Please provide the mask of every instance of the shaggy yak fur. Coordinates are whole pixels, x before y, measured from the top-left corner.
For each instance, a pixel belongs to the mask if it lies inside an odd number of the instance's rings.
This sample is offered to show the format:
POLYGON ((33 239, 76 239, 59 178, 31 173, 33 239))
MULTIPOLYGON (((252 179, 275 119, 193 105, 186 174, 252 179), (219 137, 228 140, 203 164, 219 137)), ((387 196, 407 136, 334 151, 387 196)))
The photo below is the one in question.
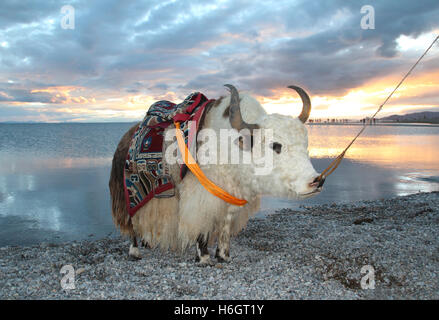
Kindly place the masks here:
MULTIPOLYGON (((260 195, 265 194, 283 197, 304 198, 319 192, 312 183, 317 175, 309 159, 307 147, 307 131, 304 125, 299 119, 275 114, 268 115, 257 100, 243 93, 240 97, 240 110, 246 123, 256 123, 262 128, 268 128, 274 130, 273 141, 264 141, 273 145, 273 166, 272 173, 266 176, 255 176, 252 164, 229 164, 199 165, 206 176, 216 184, 234 196, 249 201, 243 208, 231 205, 209 193, 189 170, 184 179, 180 179, 180 170, 178 164, 169 164, 170 170, 175 186, 175 196, 170 198, 153 198, 135 213, 132 219, 128 214, 125 201, 123 169, 130 143, 138 124, 130 128, 121 139, 114 154, 109 185, 112 203, 112 214, 115 225, 119 227, 122 234, 129 236, 134 240, 129 252, 131 257, 139 258, 136 236, 149 246, 181 251, 195 244, 197 251, 196 260, 203 264, 211 264, 208 246, 217 242, 216 258, 220 261, 229 261, 230 257, 229 249, 231 236, 235 235, 245 227, 249 218, 259 210, 260 195)), ((200 124, 204 128, 214 129, 219 138, 219 129, 232 129, 229 118, 230 95, 211 103, 200 124)), ((165 130, 175 130, 175 126, 171 125, 165 130)), ((173 142, 166 142, 165 149, 173 142)))

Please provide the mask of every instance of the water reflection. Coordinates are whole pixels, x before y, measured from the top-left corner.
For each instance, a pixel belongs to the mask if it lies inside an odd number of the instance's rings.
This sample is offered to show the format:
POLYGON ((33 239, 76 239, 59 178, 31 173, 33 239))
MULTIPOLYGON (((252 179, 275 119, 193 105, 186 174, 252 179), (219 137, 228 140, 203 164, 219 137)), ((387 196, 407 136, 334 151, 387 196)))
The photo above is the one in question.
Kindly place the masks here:
POLYGON ((107 157, 96 158, 86 157, 76 158, 72 157, 58 158, 38 157, 34 157, 31 159, 27 158, 16 153, 13 155, 7 154, 3 154, 0 151, 0 158, 3 162, 0 168, 0 174, 5 174, 12 173, 16 174, 31 173, 56 169, 68 169, 89 168, 93 168, 111 165, 112 157, 107 157))
POLYGON ((398 180, 395 183, 395 190, 397 195, 402 196, 407 195, 418 192, 426 192, 439 191, 439 177, 430 176, 424 173, 415 172, 413 173, 409 173, 404 176, 400 176, 398 180))
POLYGON ((45 241, 64 241, 88 238, 91 234, 95 237, 101 237, 115 230, 111 220, 110 207, 108 192, 108 179, 110 170, 109 166, 89 168, 59 168, 36 172, 32 175, 22 174, 4 174, 0 176, 0 245, 13 244, 29 244, 45 241))
MULTIPOLYGON (((42 125, 0 125, 0 245, 15 244, 31 244, 44 241, 66 241, 88 238, 92 233, 97 239, 115 230, 111 218, 108 184, 112 155, 120 138, 132 124, 42 125)), ((375 199, 424 191, 439 191, 439 127, 376 127, 366 129, 364 135, 355 144, 337 170, 326 182, 323 192, 316 197, 300 202, 285 199, 263 198, 261 216, 275 208, 289 207, 297 209, 302 205, 375 199)), ((358 131, 359 126, 309 126, 310 152, 315 170, 322 171, 347 144, 358 131)))
MULTIPOLYGON (((439 170, 439 127, 403 127, 381 126, 374 126, 366 129, 362 136, 355 142, 346 154, 347 159, 377 164, 380 166, 388 167, 409 168, 427 170, 439 170)), ((359 130, 358 126, 323 126, 309 126, 309 142, 310 156, 314 158, 320 158, 335 157, 344 149, 359 130)))

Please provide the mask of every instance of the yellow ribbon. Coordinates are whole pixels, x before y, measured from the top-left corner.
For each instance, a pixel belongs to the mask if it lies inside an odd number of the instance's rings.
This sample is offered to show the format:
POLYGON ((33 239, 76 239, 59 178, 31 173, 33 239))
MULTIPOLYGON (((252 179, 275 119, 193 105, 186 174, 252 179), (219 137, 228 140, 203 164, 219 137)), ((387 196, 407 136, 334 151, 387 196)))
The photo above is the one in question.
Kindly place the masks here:
POLYGON ((180 152, 183 156, 183 160, 186 165, 199 181, 207 191, 219 198, 231 204, 239 206, 243 206, 248 202, 243 199, 239 199, 231 195, 216 185, 206 177, 190 153, 186 145, 181 131, 179 122, 174 122, 176 129, 176 135, 179 148, 180 152))

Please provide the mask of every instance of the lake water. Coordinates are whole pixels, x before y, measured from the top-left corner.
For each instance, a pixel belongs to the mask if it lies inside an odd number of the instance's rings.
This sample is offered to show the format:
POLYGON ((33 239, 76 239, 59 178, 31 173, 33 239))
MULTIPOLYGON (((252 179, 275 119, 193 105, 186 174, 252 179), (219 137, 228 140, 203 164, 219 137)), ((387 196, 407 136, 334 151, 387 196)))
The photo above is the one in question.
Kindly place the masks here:
MULTIPOLYGON (((0 245, 32 244, 39 242, 56 242, 99 238, 109 234, 117 234, 111 218, 108 184, 112 155, 120 138, 132 124, 128 123, 95 124, 0 124, 0 245)), ((302 205, 376 199, 419 192, 439 191, 439 126, 374 126, 367 129, 349 151, 338 169, 327 181, 324 189, 318 196, 301 202, 272 198, 263 198, 260 216, 279 208, 298 208, 302 205)), ((310 155, 317 171, 322 171, 339 152, 345 147, 361 127, 353 125, 310 125, 309 130, 310 155)))

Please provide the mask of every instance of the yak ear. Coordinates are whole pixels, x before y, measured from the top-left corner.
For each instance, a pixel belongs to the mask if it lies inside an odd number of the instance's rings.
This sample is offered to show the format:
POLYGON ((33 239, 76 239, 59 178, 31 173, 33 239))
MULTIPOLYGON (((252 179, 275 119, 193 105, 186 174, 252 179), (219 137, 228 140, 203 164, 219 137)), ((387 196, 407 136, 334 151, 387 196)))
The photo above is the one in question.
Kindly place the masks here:
POLYGON ((230 117, 229 116, 230 108, 230 106, 227 106, 223 113, 223 117, 226 118, 230 117))

